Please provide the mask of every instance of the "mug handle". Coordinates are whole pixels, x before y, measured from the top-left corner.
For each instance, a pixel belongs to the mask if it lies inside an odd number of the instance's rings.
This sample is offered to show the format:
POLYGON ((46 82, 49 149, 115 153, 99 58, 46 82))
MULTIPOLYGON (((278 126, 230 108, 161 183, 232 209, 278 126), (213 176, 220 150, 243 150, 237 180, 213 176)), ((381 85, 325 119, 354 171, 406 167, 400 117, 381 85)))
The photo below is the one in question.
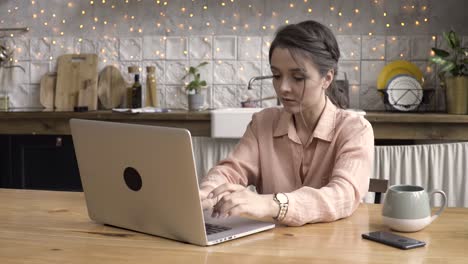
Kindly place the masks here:
POLYGON ((431 218, 431 222, 433 221, 443 212, 447 205, 447 197, 445 193, 441 190, 433 190, 430 194, 431 199, 433 196, 434 195, 438 193, 442 195, 443 199, 443 204, 440 208, 431 218))

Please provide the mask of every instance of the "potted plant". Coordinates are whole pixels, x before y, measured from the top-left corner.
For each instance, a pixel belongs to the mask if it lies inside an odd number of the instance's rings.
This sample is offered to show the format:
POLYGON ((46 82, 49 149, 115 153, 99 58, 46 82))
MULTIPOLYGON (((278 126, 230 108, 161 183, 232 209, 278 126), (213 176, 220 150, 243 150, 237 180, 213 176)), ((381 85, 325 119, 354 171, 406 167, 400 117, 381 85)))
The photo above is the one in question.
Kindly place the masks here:
POLYGON ((444 49, 432 48, 434 56, 430 57, 429 61, 438 65, 439 67, 439 77, 441 81, 441 86, 445 86, 446 92, 446 98, 447 112, 451 114, 468 114, 468 66, 467 68, 468 60, 468 47, 462 47, 460 43, 460 39, 453 30, 448 33, 443 32, 443 36, 449 47, 449 51, 443 50, 444 49))
POLYGON ((198 65, 194 67, 192 65, 189 69, 186 75, 181 79, 183 80, 189 76, 193 78, 190 82, 185 85, 185 88, 188 94, 188 102, 189 110, 202 110, 204 103, 204 97, 201 92, 202 88, 205 88, 207 84, 205 80, 201 80, 201 77, 198 69, 204 66, 209 62, 203 62, 198 65))

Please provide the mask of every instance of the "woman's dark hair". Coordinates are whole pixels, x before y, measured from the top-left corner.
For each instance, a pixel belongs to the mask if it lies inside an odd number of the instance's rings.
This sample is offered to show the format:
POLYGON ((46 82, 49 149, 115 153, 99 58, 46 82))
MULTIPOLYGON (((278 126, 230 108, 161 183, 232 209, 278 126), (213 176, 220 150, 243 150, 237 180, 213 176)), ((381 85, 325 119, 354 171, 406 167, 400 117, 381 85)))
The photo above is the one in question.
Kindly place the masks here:
MULTIPOLYGON (((316 21, 309 20, 296 24, 287 25, 278 30, 269 50, 269 61, 271 61, 272 54, 275 48, 281 48, 288 49, 294 59, 305 57, 310 59, 314 65, 316 65, 321 76, 325 76, 329 70, 333 70, 336 78, 338 70, 338 64, 340 53, 338 45, 335 36, 329 28, 316 21)), ((327 95, 334 104, 344 109, 347 104, 347 99, 341 96, 336 86, 334 78, 330 86, 326 91, 327 95)))

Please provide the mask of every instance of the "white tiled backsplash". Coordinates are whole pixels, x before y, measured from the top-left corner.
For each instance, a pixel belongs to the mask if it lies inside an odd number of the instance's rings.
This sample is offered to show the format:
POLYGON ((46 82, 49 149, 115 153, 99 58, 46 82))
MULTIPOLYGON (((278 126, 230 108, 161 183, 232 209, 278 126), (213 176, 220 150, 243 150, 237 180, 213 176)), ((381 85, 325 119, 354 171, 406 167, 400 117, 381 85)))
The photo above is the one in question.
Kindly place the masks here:
MULTIPOLYGON (((122 70, 127 81, 131 82, 130 76, 126 74, 128 65, 136 65, 142 69, 144 83, 146 76, 144 69, 149 65, 154 65, 157 69, 156 74, 160 96, 160 104, 164 107, 187 107, 186 99, 182 87, 184 83, 182 79, 188 67, 195 66, 204 61, 210 62, 201 71, 202 78, 208 82, 206 105, 212 107, 237 107, 247 91, 246 87, 250 77, 269 74, 268 49, 272 36, 236 36, 175 36, 171 37, 159 36, 130 37, 99 39, 83 39, 79 42, 76 38, 59 37, 48 37, 27 39, 23 37, 7 39, 7 45, 15 48, 15 58, 22 67, 26 69, 25 75, 17 68, 10 70, 2 69, 3 75, 13 74, 14 87, 9 89, 12 107, 20 107, 37 106, 39 92, 34 90, 39 88, 40 79, 47 71, 56 71, 56 59, 59 55, 70 52, 85 53, 97 52, 99 56, 99 71, 107 64, 115 64, 122 70)), ((343 79, 345 72, 350 84, 350 107, 368 110, 385 110, 381 96, 375 87, 378 74, 387 62, 400 59, 408 60, 416 64, 425 74, 425 86, 429 88, 437 88, 437 80, 434 67, 429 65, 426 60, 432 47, 436 45, 441 46, 440 37, 424 36, 381 36, 337 35, 342 57, 339 66, 338 79, 343 79)), ((263 97, 274 94, 270 80, 256 83, 264 86, 263 97)), ((275 100, 265 101, 264 105, 275 105, 275 100)), ((438 110, 434 104, 431 110, 438 110)))
MULTIPOLYGON (((0 5, 0 28, 26 26, 31 28, 29 33, 0 34, 0 42, 14 48, 16 63, 25 69, 25 74, 19 69, 0 69, 0 86, 10 94, 12 107, 24 107, 39 106, 39 83, 42 76, 48 71, 56 71, 57 57, 67 53, 97 53, 99 57, 99 70, 110 63, 120 68, 128 82, 132 81, 127 73, 127 66, 136 65, 142 69, 142 82, 146 80, 145 66, 155 65, 160 105, 164 107, 187 107, 187 101, 183 86, 185 80, 181 80, 189 66, 195 66, 204 61, 210 62, 201 71, 202 78, 207 81, 209 87, 205 90, 207 107, 237 107, 246 96, 258 98, 261 84, 263 88, 263 97, 274 95, 271 79, 255 82, 254 90, 248 92, 246 87, 250 77, 271 74, 268 63, 268 50, 274 33, 280 25, 314 19, 327 25, 336 33, 341 52, 338 78, 343 79, 346 74, 350 84, 350 107, 368 110, 385 110, 381 95, 376 89, 376 79, 381 69, 390 61, 404 59, 413 62, 425 73, 425 88, 438 88, 435 68, 426 63, 432 46, 447 48, 440 34, 451 27, 462 33, 464 46, 468 43, 464 8, 461 0, 383 1, 379 0, 359 1, 338 0, 330 1, 286 1, 260 0, 240 1, 193 1, 177 0, 159 1, 141 0, 119 1, 83 1, 41 0, 31 1, 1 0, 0 5), (407 23, 404 27, 400 25, 403 20, 407 23)), ((443 91, 437 90, 429 110, 444 110, 443 91)), ((264 101, 264 106, 277 104, 275 100, 264 101)))

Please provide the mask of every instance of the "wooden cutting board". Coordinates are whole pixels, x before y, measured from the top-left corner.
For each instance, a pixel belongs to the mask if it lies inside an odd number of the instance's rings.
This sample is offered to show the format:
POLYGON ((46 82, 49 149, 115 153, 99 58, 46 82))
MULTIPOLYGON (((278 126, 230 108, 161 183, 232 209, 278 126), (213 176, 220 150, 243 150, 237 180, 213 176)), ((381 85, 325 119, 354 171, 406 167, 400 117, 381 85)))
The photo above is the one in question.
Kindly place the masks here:
POLYGON ((98 78, 97 72, 98 56, 95 54, 67 54, 59 57, 58 60, 58 66, 56 90, 55 95, 55 106, 57 111, 70 111, 76 106, 87 106, 89 110, 97 110, 97 76, 98 78))
POLYGON ((47 73, 43 76, 42 77, 40 81, 40 103, 47 109, 54 109, 54 104, 55 90, 57 77, 57 73, 55 72, 50 72, 48 73, 47 73))
POLYGON ((98 82, 98 97, 104 109, 109 109, 116 108, 122 105, 124 97, 126 93, 126 89, 129 85, 125 81, 119 69, 114 66, 110 65, 107 66, 100 72, 98 82))

